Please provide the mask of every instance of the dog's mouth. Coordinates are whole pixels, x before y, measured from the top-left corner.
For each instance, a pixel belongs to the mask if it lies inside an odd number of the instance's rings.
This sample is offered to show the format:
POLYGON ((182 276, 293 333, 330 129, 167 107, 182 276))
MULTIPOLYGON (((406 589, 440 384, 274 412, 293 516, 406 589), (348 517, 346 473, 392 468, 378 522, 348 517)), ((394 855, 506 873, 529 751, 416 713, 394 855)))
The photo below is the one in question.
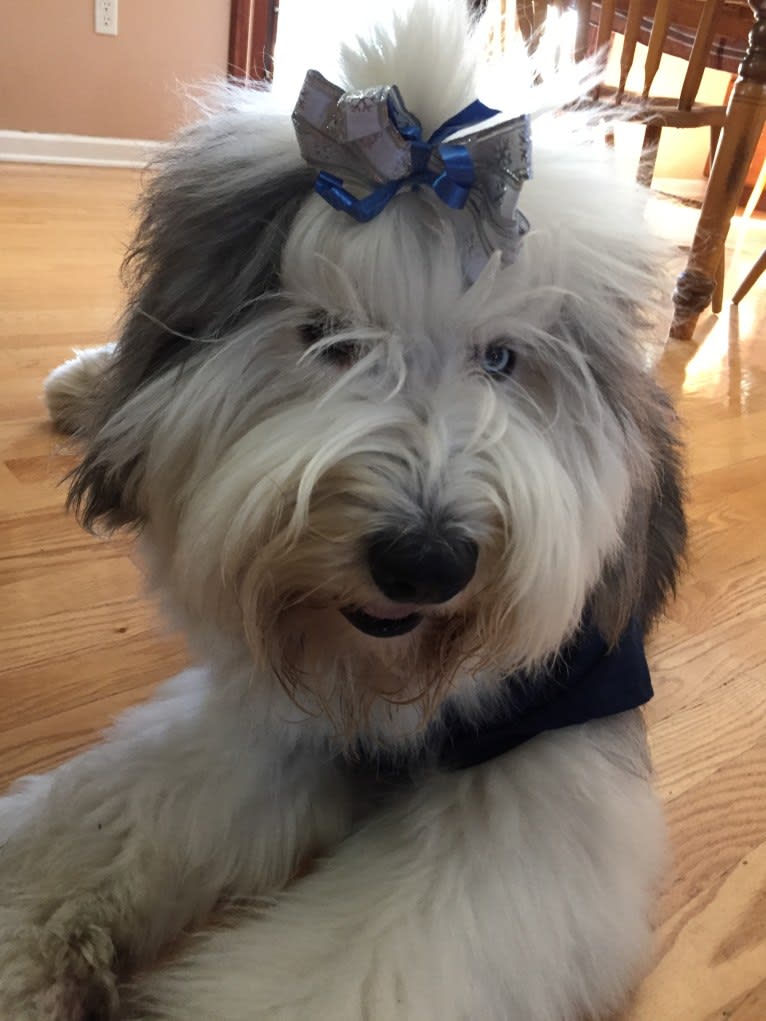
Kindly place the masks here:
POLYGON ((405 605, 383 609, 376 606, 367 606, 360 608, 345 608, 340 610, 348 622, 362 633, 372 637, 381 638, 387 638, 405 635, 415 629, 422 620, 422 616, 413 605, 405 605))

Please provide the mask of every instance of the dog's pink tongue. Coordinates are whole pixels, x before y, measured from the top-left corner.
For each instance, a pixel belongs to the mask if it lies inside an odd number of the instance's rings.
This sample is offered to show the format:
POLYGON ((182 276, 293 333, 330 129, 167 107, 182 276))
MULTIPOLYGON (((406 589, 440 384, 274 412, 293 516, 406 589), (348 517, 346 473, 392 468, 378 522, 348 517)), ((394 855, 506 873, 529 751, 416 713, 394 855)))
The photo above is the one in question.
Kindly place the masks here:
POLYGON ((418 612, 418 606, 414 604, 381 604, 371 603, 361 607, 362 612, 368 615, 379 619, 388 620, 399 620, 418 612))

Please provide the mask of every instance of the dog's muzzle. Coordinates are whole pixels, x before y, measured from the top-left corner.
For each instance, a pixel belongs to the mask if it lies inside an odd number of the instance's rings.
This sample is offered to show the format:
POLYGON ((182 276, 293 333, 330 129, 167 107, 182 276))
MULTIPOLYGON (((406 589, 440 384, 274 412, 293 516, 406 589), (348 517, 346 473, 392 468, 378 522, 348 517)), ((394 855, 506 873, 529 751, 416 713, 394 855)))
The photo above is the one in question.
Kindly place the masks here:
POLYGON ((368 568, 372 579, 388 605, 371 605, 342 611, 348 621, 360 631, 374 637, 393 637, 403 635, 414 629, 422 620, 421 607, 445 603, 464 590, 474 575, 478 557, 478 546, 474 541, 454 531, 444 530, 437 533, 421 531, 405 532, 391 530, 377 533, 370 539, 366 552, 368 568))

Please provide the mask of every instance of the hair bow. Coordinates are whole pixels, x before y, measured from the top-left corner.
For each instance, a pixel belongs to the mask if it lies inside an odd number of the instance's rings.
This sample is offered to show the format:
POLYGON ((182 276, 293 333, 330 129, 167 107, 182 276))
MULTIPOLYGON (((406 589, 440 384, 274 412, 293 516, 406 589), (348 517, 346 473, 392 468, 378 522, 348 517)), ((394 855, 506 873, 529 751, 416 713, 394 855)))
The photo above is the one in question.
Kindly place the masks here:
POLYGON ((317 70, 308 71, 292 117, 302 157, 319 170, 314 189, 331 205, 363 223, 375 217, 402 188, 429 187, 452 211, 469 210, 471 227, 463 220, 457 223, 463 238, 467 274, 474 279, 492 251, 500 249, 508 262, 530 225, 516 207, 521 185, 531 176, 529 119, 526 115, 508 119, 476 100, 444 123, 426 141, 419 121, 406 107, 396 85, 346 92, 324 78, 317 70), (373 190, 358 198, 343 186, 346 179, 373 190))

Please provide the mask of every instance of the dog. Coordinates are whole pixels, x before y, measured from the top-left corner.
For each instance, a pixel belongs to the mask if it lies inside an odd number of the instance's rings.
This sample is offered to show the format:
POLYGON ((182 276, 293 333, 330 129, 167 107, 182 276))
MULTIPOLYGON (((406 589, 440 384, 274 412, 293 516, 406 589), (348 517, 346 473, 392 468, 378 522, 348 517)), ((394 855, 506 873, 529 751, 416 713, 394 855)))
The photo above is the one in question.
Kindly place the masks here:
POLYGON ((552 105, 546 89, 510 90, 496 109, 475 106, 478 29, 459 5, 417 0, 388 27, 344 51, 341 83, 310 71, 293 114, 266 91, 233 88, 164 155, 143 196, 142 219, 127 262, 130 296, 116 344, 82 354, 53 373, 45 387, 53 421, 80 436, 83 456, 71 479, 70 502, 86 526, 136 531, 154 584, 187 634, 197 665, 161 687, 153 699, 122 716, 101 744, 46 776, 28 778, 0 802, 0 1016, 5 1021, 362 1021, 574 1021, 615 1011, 640 979, 650 955, 652 902, 664 864, 664 832, 639 708, 652 694, 641 641, 673 589, 685 543, 681 454, 673 408, 650 374, 667 253, 645 226, 643 191, 620 179, 586 112, 552 105))

